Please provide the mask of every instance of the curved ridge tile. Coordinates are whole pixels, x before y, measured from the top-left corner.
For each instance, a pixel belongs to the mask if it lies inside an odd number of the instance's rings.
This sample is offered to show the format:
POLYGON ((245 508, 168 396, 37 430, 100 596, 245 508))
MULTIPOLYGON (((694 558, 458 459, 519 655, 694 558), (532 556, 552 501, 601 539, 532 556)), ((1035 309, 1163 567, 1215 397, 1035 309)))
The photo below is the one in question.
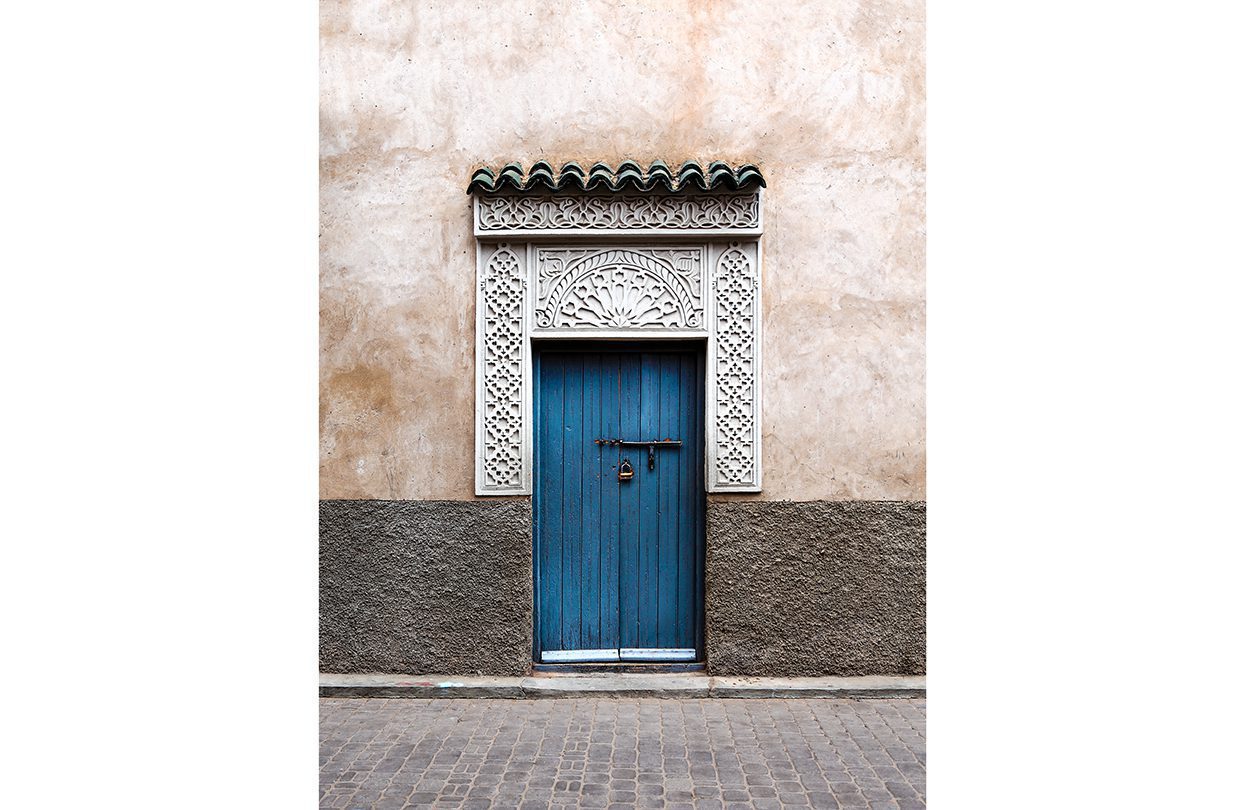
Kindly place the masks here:
POLYGON ((711 190, 723 185, 732 190, 738 189, 735 176, 731 168, 724 163, 716 161, 710 164, 708 171, 708 185, 711 190))
POLYGON ((765 181, 759 169, 754 164, 745 164, 736 169, 736 175, 738 187, 742 189, 754 183, 762 187, 766 187, 765 181))
POLYGON ((644 191, 648 188, 645 182, 641 167, 635 161, 626 160, 618 166, 612 188, 616 191, 624 190, 629 184, 637 191, 644 191))
POLYGON ((708 188, 703 170, 697 162, 693 161, 688 161, 683 164, 679 171, 678 180, 678 187, 680 191, 693 187, 706 192, 708 188))
POLYGON ((585 186, 586 191, 603 186, 612 191, 616 190, 613 185, 613 169, 608 164, 597 162, 591 168, 585 186))
POLYGON ((555 180, 552 167, 548 162, 541 160, 533 164, 527 174, 525 185, 525 190, 532 190, 542 186, 551 191, 558 190, 555 180))
POLYGON ((497 177, 494 190, 499 191, 503 190, 507 185, 511 186, 517 191, 525 191, 522 166, 516 163, 510 163, 505 165, 497 177))
POLYGON ((569 162, 562 166, 557 179, 557 186, 558 190, 568 189, 585 190, 585 179, 586 175, 583 169, 577 163, 569 162))
POLYGON ((646 185, 647 189, 653 189, 660 185, 664 186, 667 191, 673 192, 675 189, 675 180, 674 176, 668 167, 664 162, 657 160, 650 165, 646 178, 646 185))
POLYGON ((472 175, 467 190, 467 194, 479 192, 490 192, 494 190, 495 186, 495 176, 491 169, 487 167, 483 167, 475 170, 472 175))

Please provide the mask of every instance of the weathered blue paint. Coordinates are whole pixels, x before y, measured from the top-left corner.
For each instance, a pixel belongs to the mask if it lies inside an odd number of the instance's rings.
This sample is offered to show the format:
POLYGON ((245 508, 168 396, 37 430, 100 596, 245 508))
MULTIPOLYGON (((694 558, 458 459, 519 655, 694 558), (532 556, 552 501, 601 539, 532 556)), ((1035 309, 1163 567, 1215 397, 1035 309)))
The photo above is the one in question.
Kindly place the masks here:
POLYGON ((688 649, 703 652, 703 353, 692 348, 651 346, 544 350, 537 353, 535 366, 536 454, 535 475, 537 656, 546 651, 688 649), (595 439, 681 439, 683 446, 656 449, 653 470, 649 470, 647 448, 597 445, 595 439), (629 459, 636 473, 629 483, 617 480, 622 459, 629 459))

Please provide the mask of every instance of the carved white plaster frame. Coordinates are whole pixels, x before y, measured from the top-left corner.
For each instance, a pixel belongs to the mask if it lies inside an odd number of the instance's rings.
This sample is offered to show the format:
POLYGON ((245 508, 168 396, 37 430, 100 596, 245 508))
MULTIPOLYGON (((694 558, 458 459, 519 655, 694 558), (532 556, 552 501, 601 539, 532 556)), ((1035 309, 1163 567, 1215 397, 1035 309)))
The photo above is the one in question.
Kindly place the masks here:
POLYGON ((477 237, 475 490, 477 495, 531 495, 533 467, 532 340, 701 339, 706 343, 705 478, 707 492, 760 492, 762 483, 761 448, 762 313, 761 192, 757 190, 755 222, 715 224, 696 229, 676 228, 593 229, 574 222, 553 230, 542 227, 480 230, 480 198, 474 199, 475 233, 477 237), (628 284, 644 274, 634 253, 662 262, 674 252, 700 251, 700 299, 703 315, 697 328, 677 324, 612 327, 578 322, 556 327, 536 325, 540 283, 538 258, 541 252, 628 254, 617 263, 599 262, 604 270, 624 273, 628 284), (498 301, 508 304, 509 326, 499 324, 498 301), (741 300, 749 300, 747 325, 740 325, 741 300), (514 295, 520 296, 521 317, 516 318, 514 295), (498 391, 520 399, 498 402, 498 391), (752 353, 745 363, 740 360, 743 346, 752 353), (745 366, 749 374, 729 374, 738 366, 745 366), (506 351, 500 362, 495 350, 500 347, 506 351), (496 440, 503 432, 509 438, 503 443, 496 440), (504 274, 507 285, 498 284, 504 274))

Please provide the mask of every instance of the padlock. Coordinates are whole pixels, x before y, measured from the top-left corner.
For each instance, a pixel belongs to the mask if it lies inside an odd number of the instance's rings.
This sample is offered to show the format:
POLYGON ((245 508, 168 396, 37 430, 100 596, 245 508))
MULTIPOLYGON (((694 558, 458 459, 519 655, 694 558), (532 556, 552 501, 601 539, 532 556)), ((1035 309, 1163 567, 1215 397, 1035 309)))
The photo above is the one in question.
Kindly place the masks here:
POLYGON ((623 459, 619 467, 618 476, 619 481, 623 482, 631 480, 634 476, 634 471, 630 462, 629 459, 623 459))

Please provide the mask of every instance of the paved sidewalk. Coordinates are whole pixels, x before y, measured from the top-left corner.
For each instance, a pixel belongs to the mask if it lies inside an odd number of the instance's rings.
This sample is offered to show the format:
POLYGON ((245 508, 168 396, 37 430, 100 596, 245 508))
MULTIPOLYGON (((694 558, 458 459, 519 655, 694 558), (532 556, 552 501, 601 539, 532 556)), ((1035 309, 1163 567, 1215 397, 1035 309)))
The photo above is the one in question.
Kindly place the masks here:
POLYGON ((925 808, 925 699, 757 699, 751 700, 594 698, 530 700, 321 698, 321 807, 392 809, 421 807, 494 808, 586 807, 591 808, 890 808, 925 808))

